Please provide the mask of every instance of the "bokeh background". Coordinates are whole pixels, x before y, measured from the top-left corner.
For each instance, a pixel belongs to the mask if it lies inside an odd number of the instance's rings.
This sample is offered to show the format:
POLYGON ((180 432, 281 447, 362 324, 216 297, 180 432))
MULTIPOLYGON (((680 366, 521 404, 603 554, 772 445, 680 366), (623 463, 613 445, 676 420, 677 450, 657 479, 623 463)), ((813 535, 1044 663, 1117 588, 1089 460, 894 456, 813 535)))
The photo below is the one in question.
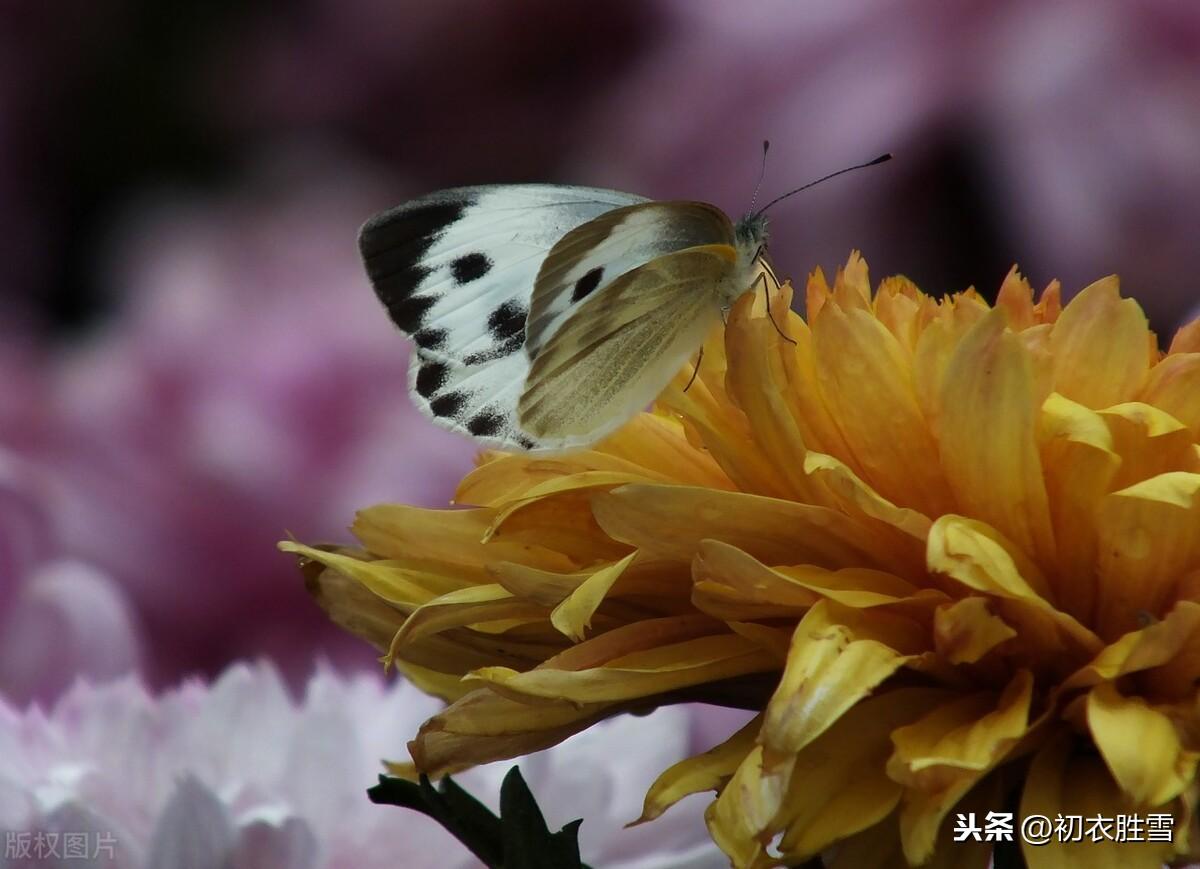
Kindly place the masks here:
POLYGON ((1168 336, 1200 299, 1194 268, 1200 232, 1200 5, 1168 1, 1074 0, 903 4, 881 0, 755 0, 611 0, 601 3, 380 0, 113 0, 5 4, 0 24, 0 694, 11 703, 51 702, 79 675, 95 681, 133 671, 159 691, 192 674, 211 679, 236 660, 267 658, 296 687, 320 660, 343 672, 375 667, 374 654, 329 627, 274 544, 282 535, 342 541, 354 507, 381 500, 444 505, 473 456, 470 444, 419 419, 405 397, 406 347, 374 300, 356 257, 355 230, 371 213, 441 186, 532 179, 621 188, 653 197, 711 200, 735 215, 749 206, 764 137, 772 140, 763 197, 891 150, 892 163, 831 181, 773 209, 773 255, 781 273, 800 281, 816 265, 832 271, 857 247, 878 277, 902 271, 929 291, 994 290, 1014 262, 1039 286, 1059 277, 1068 295, 1111 271, 1143 305, 1159 335, 1168 336))

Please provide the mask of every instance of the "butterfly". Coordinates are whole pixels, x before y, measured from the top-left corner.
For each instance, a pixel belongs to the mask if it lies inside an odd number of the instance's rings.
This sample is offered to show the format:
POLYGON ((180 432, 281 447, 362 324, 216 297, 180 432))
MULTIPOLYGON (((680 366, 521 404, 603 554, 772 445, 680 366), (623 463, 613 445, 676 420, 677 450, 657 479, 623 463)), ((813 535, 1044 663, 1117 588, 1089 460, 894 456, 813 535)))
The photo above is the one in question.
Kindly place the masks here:
POLYGON ((653 401, 699 347, 722 313, 770 268, 764 257, 768 235, 764 208, 735 222, 715 206, 695 201, 653 201, 637 195, 596 188, 545 184, 514 184, 454 188, 425 195, 369 219, 359 232, 359 246, 369 279, 393 321, 416 345, 409 372, 409 388, 415 404, 436 423, 500 450, 557 451, 587 446, 610 434, 653 401))

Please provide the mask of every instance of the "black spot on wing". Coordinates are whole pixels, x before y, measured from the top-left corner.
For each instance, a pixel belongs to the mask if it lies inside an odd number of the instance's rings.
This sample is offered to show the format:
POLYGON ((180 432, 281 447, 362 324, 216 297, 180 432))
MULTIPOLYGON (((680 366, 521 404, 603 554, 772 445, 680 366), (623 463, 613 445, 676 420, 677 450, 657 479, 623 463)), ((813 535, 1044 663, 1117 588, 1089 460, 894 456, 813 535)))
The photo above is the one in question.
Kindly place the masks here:
POLYGON ((490 410, 484 410, 472 417, 467 425, 468 431, 475 436, 494 436, 504 428, 505 418, 501 414, 490 410))
POLYGON ((504 303, 490 314, 488 320, 488 326, 491 333, 497 341, 506 341, 518 336, 523 337, 528 311, 518 303, 510 300, 504 303))
POLYGON ((412 334, 413 339, 419 347, 426 349, 434 350, 441 349, 444 345, 448 336, 447 331, 443 329, 421 329, 412 334))
POLYGON ((470 354, 463 359, 463 363, 467 365, 477 365, 496 360, 521 350, 524 344, 524 335, 520 334, 512 337, 502 343, 487 350, 470 354))
POLYGON ((437 301, 436 297, 428 296, 411 296, 392 301, 385 299, 381 296, 394 323, 402 330, 411 335, 421 329, 421 325, 427 312, 437 301))
POLYGON ((408 205, 377 215, 365 224, 359 234, 359 245, 367 273, 377 294, 397 326, 410 334, 420 329, 425 315, 434 300, 416 300, 410 299, 432 271, 423 262, 430 248, 448 227, 461 219, 471 201, 431 202, 413 207, 408 205))
POLYGON ((475 280, 487 274, 493 266, 492 261, 484 254, 476 252, 465 255, 454 260, 451 264, 451 272, 457 284, 462 285, 475 280))
POLYGON ((603 276, 603 267, 596 267, 588 272, 576 282, 571 298, 571 302, 578 302, 590 295, 598 286, 603 276))
POLYGON ((453 418, 458 416, 468 401, 468 397, 465 393, 456 391, 442 395, 430 402, 430 408, 435 416, 446 418, 453 418))
POLYGON ((428 398, 444 385, 449 375, 449 368, 445 363, 427 360, 421 363, 416 378, 416 391, 423 397, 428 398))

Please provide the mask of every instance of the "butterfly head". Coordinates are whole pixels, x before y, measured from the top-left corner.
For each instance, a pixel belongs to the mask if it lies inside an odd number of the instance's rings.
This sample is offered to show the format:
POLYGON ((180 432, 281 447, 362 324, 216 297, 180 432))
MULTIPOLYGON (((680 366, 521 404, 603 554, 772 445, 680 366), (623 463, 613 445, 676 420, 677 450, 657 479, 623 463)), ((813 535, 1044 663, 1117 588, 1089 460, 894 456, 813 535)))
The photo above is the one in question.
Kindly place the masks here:
POLYGON ((760 211, 745 214, 736 223, 734 229, 735 242, 740 255, 748 259, 757 258, 767 246, 769 236, 768 227, 768 218, 760 211))

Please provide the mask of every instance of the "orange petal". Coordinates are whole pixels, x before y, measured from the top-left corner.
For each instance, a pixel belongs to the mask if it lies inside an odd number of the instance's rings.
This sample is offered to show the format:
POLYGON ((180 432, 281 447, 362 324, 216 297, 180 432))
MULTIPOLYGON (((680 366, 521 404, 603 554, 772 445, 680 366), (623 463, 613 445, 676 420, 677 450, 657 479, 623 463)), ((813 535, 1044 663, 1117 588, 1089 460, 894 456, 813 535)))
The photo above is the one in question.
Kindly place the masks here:
POLYGON ((1136 804, 1158 806, 1176 797, 1191 783, 1196 770, 1197 754, 1184 751, 1174 725, 1165 714, 1151 707, 1141 697, 1123 697, 1113 684, 1105 682, 1092 689, 1087 699, 1087 720, 1090 731, 1117 784, 1136 804))
MULTIPOLYGON (((785 342, 770 319, 750 316, 751 300, 743 298, 731 311, 726 332, 727 356, 734 361, 727 372, 726 383, 731 396, 746 415, 757 447, 769 458, 786 497, 811 502, 813 486, 803 472, 804 438, 788 400, 794 390, 788 383, 788 372, 783 358, 794 353, 793 345, 785 342)), ((776 299, 781 310, 789 310, 784 302, 790 302, 790 293, 776 299)))
POLYGON ((874 299, 874 313, 881 323, 888 329, 910 356, 914 352, 921 329, 922 304, 920 292, 910 280, 902 276, 894 276, 885 279, 881 282, 874 299))
POLYGON ((1009 327, 1016 331, 1027 329, 1035 324, 1035 318, 1032 287, 1020 273, 1014 264, 1002 283, 997 295, 996 307, 1006 312, 1009 327))
POLYGON ((812 566, 770 568, 739 549, 717 540, 705 540, 700 543, 699 552, 693 566, 693 576, 727 586, 739 600, 764 604, 773 602, 793 610, 803 610, 823 597, 853 608, 880 606, 913 596, 918 590, 912 584, 891 574, 860 568, 847 568, 836 572, 812 566))
POLYGON ((1053 561, 1055 546, 1036 435, 1040 402, 1036 398, 1031 360, 1018 339, 1004 327, 1004 313, 995 310, 977 323, 959 344, 947 371, 941 397, 941 464, 964 512, 991 524, 1027 554, 1039 560, 1053 561))
POLYGON ((1145 315, 1133 299, 1120 299, 1118 278, 1110 276, 1094 283, 1080 292, 1065 308, 1055 324, 1051 339, 1055 358, 1055 390, 1073 400, 1092 408, 1102 408, 1131 399, 1141 387, 1151 364, 1147 347, 1151 337, 1145 315))
POLYGON ((1169 354, 1176 354, 1200 352, 1200 317, 1178 329, 1169 348, 1169 354))
MULTIPOLYGON (((1200 352, 1180 353, 1166 356, 1152 368, 1146 382, 1138 396, 1140 400, 1163 410, 1188 427, 1194 439, 1200 440, 1200 352)), ((1196 334, 1200 336, 1199 327, 1196 334)), ((1200 320, 1196 324, 1200 327, 1200 320)))
POLYGON ((578 566, 561 553, 535 543, 499 540, 483 543, 494 516, 494 511, 488 509, 468 510, 430 510, 398 505, 380 505, 359 511, 351 530, 371 552, 390 558, 407 567, 460 577, 465 581, 490 582, 487 565, 501 561, 510 561, 557 572, 569 572, 578 566))
POLYGON ((1159 474, 1182 469, 1187 462, 1193 445, 1193 437, 1187 427, 1171 415, 1153 406, 1139 402, 1128 402, 1099 411, 1111 431, 1115 452, 1123 459, 1112 485, 1113 489, 1126 487, 1159 474))
POLYGON ((944 574, 972 589, 992 596, 999 615, 1016 629, 1025 641, 1019 650, 1023 654, 1031 656, 1030 667, 1037 662, 1070 671, 1099 652, 1102 644, 1098 637, 1072 616, 1057 609, 1039 594, 1029 579, 1040 585, 1044 583, 1034 565, 992 529, 982 523, 956 516, 943 516, 935 523, 930 535, 928 557, 930 569, 944 574))
POLYGON ((818 384, 826 404, 832 409, 850 453, 840 456, 867 483, 890 501, 909 504, 930 516, 951 510, 953 501, 940 472, 937 447, 916 399, 908 353, 869 311, 829 305, 812 325, 817 363, 818 384))
POLYGON ((635 547, 648 556, 690 563, 702 539, 720 539, 767 563, 807 563, 825 567, 860 566, 888 570, 889 564, 881 563, 873 535, 864 526, 841 513, 830 509, 753 495, 677 486, 668 487, 633 485, 594 496, 593 511, 602 528, 612 538, 635 547))

